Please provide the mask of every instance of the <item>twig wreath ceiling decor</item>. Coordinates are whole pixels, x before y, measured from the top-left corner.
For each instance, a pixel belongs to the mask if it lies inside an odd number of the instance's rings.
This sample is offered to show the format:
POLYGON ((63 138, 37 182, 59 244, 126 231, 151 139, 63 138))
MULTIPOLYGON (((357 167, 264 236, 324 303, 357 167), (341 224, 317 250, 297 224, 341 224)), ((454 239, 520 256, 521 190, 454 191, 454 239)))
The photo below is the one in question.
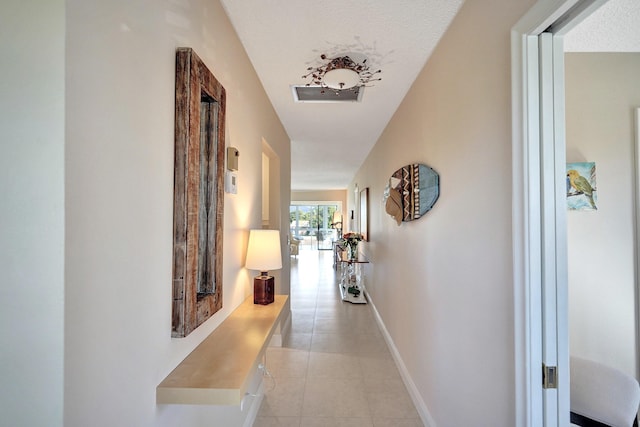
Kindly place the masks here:
POLYGON ((226 91, 191 48, 178 48, 176 54, 174 192, 172 337, 185 337, 222 307, 222 265, 224 180, 225 120, 226 91))
POLYGON ((312 81, 306 85, 314 85, 339 90, 348 90, 357 87, 364 87, 373 82, 382 80, 379 76, 382 70, 371 70, 366 57, 363 57, 361 61, 354 60, 349 56, 340 56, 330 59, 325 53, 320 56, 324 64, 317 66, 308 67, 303 78, 309 77, 312 81))

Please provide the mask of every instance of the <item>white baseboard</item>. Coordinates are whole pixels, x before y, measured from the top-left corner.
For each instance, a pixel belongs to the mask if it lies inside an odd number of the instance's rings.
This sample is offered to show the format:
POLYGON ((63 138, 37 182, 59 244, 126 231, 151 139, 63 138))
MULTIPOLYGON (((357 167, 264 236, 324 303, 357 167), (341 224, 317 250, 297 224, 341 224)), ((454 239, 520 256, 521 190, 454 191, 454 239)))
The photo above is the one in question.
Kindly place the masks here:
POLYGON ((379 313, 372 300, 370 295, 366 292, 367 300, 371 306, 377 323, 391 352, 393 358, 404 383, 407 388, 411 398, 422 421, 425 427, 437 427, 427 407, 410 376, 408 371, 379 313))

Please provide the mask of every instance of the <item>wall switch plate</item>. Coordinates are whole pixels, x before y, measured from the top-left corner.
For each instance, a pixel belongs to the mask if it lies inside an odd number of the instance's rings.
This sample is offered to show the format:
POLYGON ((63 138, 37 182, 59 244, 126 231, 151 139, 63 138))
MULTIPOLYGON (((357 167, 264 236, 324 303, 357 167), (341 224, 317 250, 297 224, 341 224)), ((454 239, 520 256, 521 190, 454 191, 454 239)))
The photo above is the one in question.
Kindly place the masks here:
POLYGON ((232 194, 237 194, 237 173, 230 171, 226 171, 225 176, 225 192, 232 194))

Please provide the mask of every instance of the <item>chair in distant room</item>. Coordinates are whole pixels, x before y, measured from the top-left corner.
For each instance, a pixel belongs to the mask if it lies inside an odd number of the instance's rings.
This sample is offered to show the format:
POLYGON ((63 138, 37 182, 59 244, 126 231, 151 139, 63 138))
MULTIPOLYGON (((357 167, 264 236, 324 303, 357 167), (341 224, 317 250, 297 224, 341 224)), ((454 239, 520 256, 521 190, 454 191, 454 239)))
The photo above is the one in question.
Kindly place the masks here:
POLYGON ((299 247, 301 240, 299 240, 294 237, 290 241, 290 255, 296 257, 299 253, 299 247))
POLYGON ((640 401, 640 386, 635 378, 624 373, 619 370, 600 363, 572 356, 570 360, 570 398, 571 426, 596 427, 638 427, 637 416, 640 401))

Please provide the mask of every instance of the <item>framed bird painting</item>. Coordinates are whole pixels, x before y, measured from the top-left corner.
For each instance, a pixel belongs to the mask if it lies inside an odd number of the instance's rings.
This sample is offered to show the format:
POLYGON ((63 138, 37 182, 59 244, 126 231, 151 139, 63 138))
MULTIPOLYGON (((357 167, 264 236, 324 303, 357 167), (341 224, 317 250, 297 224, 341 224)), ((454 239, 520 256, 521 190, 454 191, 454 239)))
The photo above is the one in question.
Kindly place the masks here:
POLYGON ((567 205, 569 210, 597 210, 597 197, 596 174, 596 167, 595 162, 582 162, 578 163, 567 163, 566 183, 567 195, 567 205))

